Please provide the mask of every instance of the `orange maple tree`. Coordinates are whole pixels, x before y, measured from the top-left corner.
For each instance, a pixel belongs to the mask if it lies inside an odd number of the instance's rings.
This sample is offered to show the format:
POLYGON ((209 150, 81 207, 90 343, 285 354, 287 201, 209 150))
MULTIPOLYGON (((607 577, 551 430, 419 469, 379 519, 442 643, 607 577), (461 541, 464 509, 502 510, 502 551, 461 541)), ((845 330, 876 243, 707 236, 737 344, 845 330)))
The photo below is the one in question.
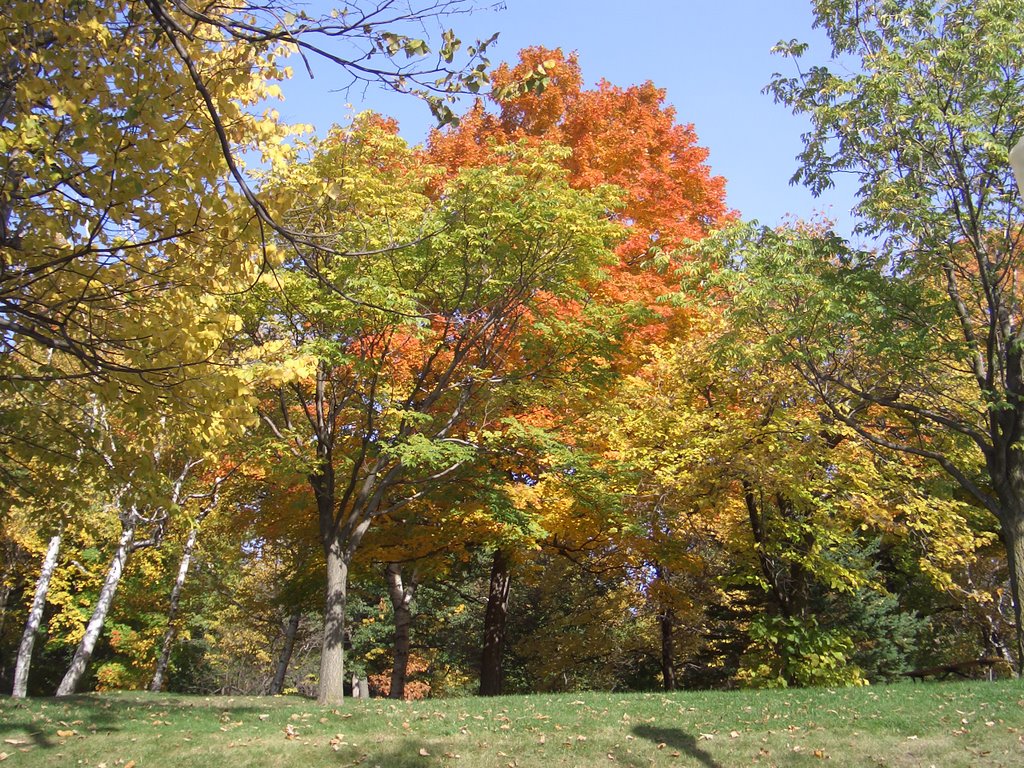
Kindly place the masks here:
MULTIPOLYGON (((653 346, 687 334, 687 311, 658 299, 677 290, 671 267, 677 250, 689 241, 703 238, 711 229, 732 218, 724 202, 725 180, 712 174, 706 162, 709 152, 698 144, 694 126, 677 124, 675 110, 666 103, 666 92, 650 82, 622 88, 601 80, 594 89, 586 89, 576 56, 540 47, 521 50, 518 64, 501 66, 492 76, 496 91, 509 93, 517 83, 542 70, 548 82, 542 93, 527 91, 505 101, 478 101, 455 127, 432 133, 426 151, 432 161, 454 175, 460 168, 489 165, 503 146, 518 144, 554 144, 563 148, 562 164, 574 189, 593 189, 609 184, 621 189, 620 207, 607 213, 623 226, 625 234, 615 249, 617 260, 603 269, 602 279, 586 285, 587 303, 631 310, 632 322, 623 342, 610 349, 603 366, 621 373, 635 372, 651 359, 653 346)), ((500 693, 500 663, 509 574, 506 542, 498 541, 485 629, 485 644, 481 693, 500 693), (503 593, 494 593, 498 565, 504 569, 497 579, 503 593)), ((560 403, 520 402, 511 416, 527 429, 540 428, 567 446, 575 442, 572 422, 596 400, 583 392, 567 398, 563 387, 560 403)), ((558 317, 571 318, 584 310, 580 298, 563 299, 553 310, 558 317)), ((558 530, 549 499, 536 505, 543 530, 558 530)), ((537 468, 524 473, 535 482, 546 473, 543 457, 537 468)))
POLYGON ((459 168, 492 162, 496 147, 518 141, 558 144, 570 150, 563 162, 573 187, 585 189, 609 183, 623 190, 623 206, 613 215, 626 226, 627 234, 616 250, 620 262, 608 268, 609 279, 594 287, 595 297, 613 303, 632 303, 645 306, 652 321, 641 325, 626 352, 634 359, 639 351, 636 345, 658 341, 680 327, 681 313, 655 300, 674 289, 668 273, 651 268, 654 255, 671 253, 690 240, 697 240, 735 216, 725 205, 725 179, 713 175, 707 163, 708 150, 699 145, 693 124, 677 124, 675 109, 666 103, 666 91, 649 82, 623 88, 602 80, 592 89, 585 89, 576 54, 566 55, 559 49, 532 47, 521 50, 517 65, 501 65, 492 77, 496 90, 506 90, 542 66, 548 73, 547 87, 541 93, 527 92, 508 100, 486 104, 479 100, 454 129, 433 132, 427 145, 430 158, 453 173, 459 168))

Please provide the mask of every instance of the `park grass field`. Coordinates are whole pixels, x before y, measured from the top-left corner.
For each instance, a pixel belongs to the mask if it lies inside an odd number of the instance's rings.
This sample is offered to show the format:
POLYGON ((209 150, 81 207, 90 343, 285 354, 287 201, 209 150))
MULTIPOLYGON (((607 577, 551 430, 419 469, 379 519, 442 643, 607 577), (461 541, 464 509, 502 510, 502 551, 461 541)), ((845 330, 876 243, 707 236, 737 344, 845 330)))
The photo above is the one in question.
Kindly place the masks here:
POLYGON ((200 768, 364 766, 368 768, 501 768, 601 766, 696 766, 706 768, 740 766, 1016 766, 1024 764, 1024 683, 1009 681, 910 684, 856 689, 616 694, 591 693, 411 702, 349 700, 341 707, 325 709, 298 697, 206 697, 129 692, 22 701, 0 698, 0 759, 5 767, 200 768))

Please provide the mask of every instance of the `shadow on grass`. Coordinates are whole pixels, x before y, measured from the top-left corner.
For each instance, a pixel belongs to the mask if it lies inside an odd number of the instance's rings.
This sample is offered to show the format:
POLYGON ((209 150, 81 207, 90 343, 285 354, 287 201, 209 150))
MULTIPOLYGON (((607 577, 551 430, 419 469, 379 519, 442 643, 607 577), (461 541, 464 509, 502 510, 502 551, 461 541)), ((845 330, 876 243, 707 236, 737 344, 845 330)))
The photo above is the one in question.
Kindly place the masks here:
POLYGON ((445 747, 435 742, 430 743, 413 739, 405 739, 397 744, 393 743, 383 746, 367 745, 362 749, 347 753, 343 752, 337 753, 337 762, 342 765, 349 766, 357 764, 385 768, 425 768, 444 765, 451 765, 454 752, 446 752, 445 747))
POLYGON ((725 768, 715 760, 710 753, 698 746, 695 737, 677 728, 666 728, 638 725, 633 728, 634 735, 659 744, 663 743, 668 747, 672 748, 698 761, 707 768, 725 768))
POLYGON ((111 734, 120 730, 115 724, 119 718, 118 713, 101 706, 87 696, 72 696, 65 699, 39 698, 22 700, 6 699, 0 720, 0 736, 24 731, 35 747, 47 749, 56 747, 63 743, 57 735, 58 729, 72 730, 81 728, 88 721, 88 729, 111 734), (45 702, 50 708, 47 716, 52 716, 49 723, 32 716, 40 713, 39 702, 45 702), (65 724, 64 715, 81 719, 84 723, 71 726, 65 724), (74 714, 59 712, 56 705, 64 705, 75 708, 74 714))
MULTIPOLYGON (((65 737, 60 737, 59 730, 76 731, 76 735, 102 733, 111 734, 121 732, 125 723, 147 717, 146 713, 155 709, 167 712, 214 712, 225 708, 222 702, 199 702, 176 698, 164 698, 156 696, 131 696, 115 697, 93 694, 82 694, 62 698, 38 697, 21 700, 5 697, 0 703, 0 737, 22 733, 36 747, 47 749, 63 746, 65 737)), ((229 706, 232 717, 262 711, 257 707, 229 706)))

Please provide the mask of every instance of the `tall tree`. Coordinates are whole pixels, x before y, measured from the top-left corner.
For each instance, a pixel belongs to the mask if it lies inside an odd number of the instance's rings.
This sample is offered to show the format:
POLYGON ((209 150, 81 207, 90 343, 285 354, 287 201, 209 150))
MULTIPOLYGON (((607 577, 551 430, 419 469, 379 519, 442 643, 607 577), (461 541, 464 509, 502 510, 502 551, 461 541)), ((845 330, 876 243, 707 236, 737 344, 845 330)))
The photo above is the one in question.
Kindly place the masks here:
POLYGON ((480 102, 453 128, 430 135, 430 156, 451 170, 488 161, 497 146, 518 141, 556 143, 570 150, 562 162, 574 187, 584 189, 610 183, 623 190, 622 206, 614 214, 627 233, 616 249, 618 263, 608 266, 608 278, 593 292, 608 302, 631 305, 647 313, 646 323, 634 320, 633 340, 616 365, 627 366, 644 360, 644 346, 684 328, 685 315, 656 299, 676 288, 672 275, 660 270, 686 241, 697 240, 732 217, 725 204, 725 179, 713 175, 707 163, 708 150, 699 145, 694 125, 677 122, 676 110, 666 103, 666 92, 651 82, 621 88, 604 80, 587 90, 575 55, 566 56, 560 49, 533 47, 521 50, 517 64, 500 66, 492 76, 501 98, 493 99, 493 112, 480 102), (544 90, 527 90, 517 94, 513 86, 542 71, 544 90))
MULTIPOLYGON (((768 90, 780 101, 812 120, 796 179, 820 193, 837 174, 848 173, 859 179, 860 232, 875 239, 879 250, 864 254, 827 235, 759 231, 721 239, 733 265, 749 271, 741 281, 749 296, 740 301, 751 320, 777 331, 778 346, 805 376, 834 415, 878 446, 933 459, 998 520, 1008 560, 1018 633, 1017 664, 1024 662, 1024 458, 1018 448, 1024 422, 1024 368, 1020 351, 1024 335, 1018 277, 1024 207, 1007 164, 1008 152, 1024 131, 1024 65, 1019 54, 1024 38, 1020 23, 1024 2, 1011 1, 935 2, 928 0, 818 0, 814 5, 816 22, 829 36, 837 66, 813 66, 794 76, 775 76, 768 90), (755 313, 755 294, 773 297, 755 313)), ((795 41, 778 46, 782 54, 799 58, 808 47, 795 41)))
MULTIPOLYGON (((608 364, 617 371, 636 370, 651 356, 651 344, 686 331, 686 312, 657 299, 676 289, 674 275, 661 269, 684 242, 702 237, 711 227, 730 218, 724 202, 724 179, 714 176, 706 163, 708 151, 698 145, 694 126, 677 123, 675 110, 665 103, 666 93, 650 82, 624 88, 602 81, 595 88, 586 90, 576 56, 565 56, 562 51, 536 47, 521 50, 517 64, 500 66, 492 79, 506 96, 489 104, 480 102, 453 128, 430 135, 429 155, 453 173, 460 168, 490 163, 502 146, 515 142, 556 143, 569 150, 561 160, 572 185, 580 190, 611 183, 623 190, 622 207, 613 214, 627 233, 616 249, 617 261, 606 268, 607 278, 589 288, 596 301, 633 311, 626 342, 608 364), (544 90, 514 93, 511 87, 531 74, 543 72, 544 90)), ((568 402, 523 401, 518 416, 524 423, 571 441, 571 425, 613 390, 603 389, 601 398, 592 397, 593 383, 581 384, 568 402)), ((495 575, 487 616, 502 620, 512 573, 495 575)), ((495 644, 505 635, 498 626, 487 626, 487 663, 502 656, 495 644)), ((522 470, 534 479, 550 465, 551 455, 522 470)), ((502 572, 510 560, 503 541, 491 566, 502 572)), ((491 670, 482 689, 495 694, 500 675, 491 670)), ((571 535, 564 545, 572 547, 579 541, 571 535)))
POLYGON ((316 148, 311 162, 294 168, 275 190, 304 202, 292 213, 337 234, 339 248, 364 254, 358 258, 320 259, 312 271, 309 260, 298 260, 283 279, 282 291, 254 319, 250 330, 255 339, 284 338, 309 362, 309 372, 279 391, 275 410, 263 410, 264 421, 305 470, 316 504, 319 531, 326 562, 327 588, 319 699, 326 703, 341 700, 347 576, 352 559, 374 521, 421 498, 469 464, 482 433, 501 412, 494 398, 532 376, 543 378, 558 359, 577 356, 588 365, 598 333, 572 335, 556 314, 561 301, 581 301, 583 279, 594 279, 617 229, 604 216, 615 201, 607 190, 590 193, 572 191, 549 153, 522 147, 509 148, 503 164, 464 171, 447 183, 436 204, 426 195, 435 173, 380 121, 367 118, 348 131, 337 130, 316 148), (392 248, 396 232, 409 246, 398 255, 392 248), (527 326, 535 331, 527 341, 521 333, 527 326))
POLYGON ((208 493, 193 494, 193 499, 185 498, 181 493, 178 502, 183 504, 193 500, 198 502, 198 510, 187 510, 191 513, 186 540, 183 546, 178 569, 170 594, 166 617, 167 623, 162 640, 159 645, 160 651, 154 671, 148 687, 154 693, 162 690, 169 666, 171 653, 178 628, 177 624, 182 595, 197 546, 201 526, 207 517, 216 509, 225 475, 215 475, 210 483, 211 487, 208 493))

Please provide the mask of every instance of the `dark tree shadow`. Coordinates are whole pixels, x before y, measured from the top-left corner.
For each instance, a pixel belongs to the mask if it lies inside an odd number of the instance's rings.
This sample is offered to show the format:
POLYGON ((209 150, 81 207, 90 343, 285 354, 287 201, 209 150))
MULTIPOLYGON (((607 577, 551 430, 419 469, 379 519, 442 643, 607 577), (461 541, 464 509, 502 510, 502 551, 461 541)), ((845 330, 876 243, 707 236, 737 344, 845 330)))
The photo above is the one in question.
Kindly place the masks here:
POLYGON ((357 764, 372 766, 378 765, 382 768, 434 768, 444 765, 451 765, 453 762, 444 757, 444 748, 436 743, 429 743, 412 739, 405 739, 397 745, 391 745, 383 749, 370 745, 350 753, 337 753, 337 762, 343 766, 351 766, 357 764), (421 754, 419 749, 424 749, 428 754, 421 754))
POLYGON ((5 737, 24 731, 33 745, 43 749, 51 749, 61 744, 52 737, 61 726, 58 722, 45 723, 33 719, 37 701, 74 705, 80 708, 76 715, 89 720, 88 730, 97 733, 113 733, 120 730, 117 724, 120 714, 110 708, 95 707, 89 696, 72 696, 65 699, 30 699, 22 701, 7 698, 0 714, 0 736, 5 737))
POLYGON ((679 751, 698 761, 707 768, 725 768, 713 758, 710 753, 698 746, 695 737, 677 728, 664 728, 642 725, 638 725, 633 728, 633 734, 638 737, 646 739, 657 744, 663 743, 667 746, 679 751))
MULTIPOLYGON (((61 746, 62 740, 56 737, 57 730, 63 729, 92 734, 103 733, 111 734, 121 731, 124 722, 140 717, 146 717, 146 712, 157 709, 176 714, 200 715, 207 712, 214 713, 225 708, 224 703, 147 696, 143 698, 127 695, 115 698, 97 694, 80 694, 61 698, 39 697, 21 700, 4 697, 0 713, 0 740, 24 733, 23 738, 31 742, 33 746, 46 750, 61 746), (51 719, 45 722, 32 717, 39 712, 39 704, 48 705, 51 719), (63 726, 60 721, 61 715, 83 721, 81 725, 63 726), (62 706, 74 708, 73 714, 59 711, 62 706)), ((258 714, 265 711, 258 707, 228 705, 232 717, 258 714)))

